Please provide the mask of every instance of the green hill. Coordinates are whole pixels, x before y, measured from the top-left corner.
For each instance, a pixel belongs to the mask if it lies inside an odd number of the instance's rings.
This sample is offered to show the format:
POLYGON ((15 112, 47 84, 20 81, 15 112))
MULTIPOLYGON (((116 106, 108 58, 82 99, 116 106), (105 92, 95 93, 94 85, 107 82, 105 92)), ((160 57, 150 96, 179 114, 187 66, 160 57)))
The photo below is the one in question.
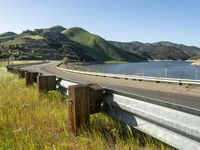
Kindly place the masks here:
POLYGON ((142 60, 144 59, 136 54, 132 54, 121 49, 116 47, 108 42, 104 39, 94 34, 90 33, 87 31, 83 29, 78 27, 74 27, 66 30, 62 32, 66 37, 86 47, 89 47, 89 49, 87 49, 88 53, 91 53, 97 60, 102 61, 112 61, 110 60, 119 61, 137 61, 142 60))
POLYGON ((8 32, 0 34, 0 59, 5 59, 12 55, 17 59, 23 60, 24 59, 53 59, 55 60, 60 59, 67 58, 68 61, 89 62, 123 61, 130 62, 145 60, 150 59, 152 60, 157 59, 185 60, 188 59, 196 59, 200 58, 200 50, 198 47, 190 46, 163 41, 161 42, 151 43, 131 42, 127 43, 121 42, 108 41, 97 35, 91 33, 79 27, 75 27, 68 29, 61 26, 56 26, 52 27, 43 29, 27 30, 19 34, 12 32, 8 32))
POLYGON ((13 32, 8 32, 0 34, 0 38, 6 37, 9 36, 16 36, 17 34, 13 32))
POLYGON ((140 57, 138 55, 127 52, 114 46, 102 38, 96 35, 90 33, 80 28, 72 28, 68 30, 61 26, 54 26, 54 27, 42 29, 28 30, 24 31, 20 34, 16 35, 16 34, 10 32, 6 34, 1 35, 3 39, 3 37, 12 36, 12 38, 5 40, 1 41, 0 46, 0 58, 7 58, 12 55, 17 59, 53 59, 55 60, 60 59, 67 58, 68 61, 89 62, 94 62, 117 61, 135 61, 144 60, 140 57))
POLYGON ((67 29, 59 25, 56 26, 50 27, 51 28, 39 29, 35 29, 35 31, 40 32, 59 32, 60 33, 64 31, 65 30, 67 29))
POLYGON ((13 32, 8 32, 0 34, 0 43, 5 42, 9 40, 10 40, 14 39, 17 34, 13 32))
POLYGON ((27 30, 22 33, 18 35, 13 39, 2 43, 0 45, 0 59, 3 58, 7 58, 12 55, 18 60, 31 59, 43 59, 60 60, 66 57, 68 60, 73 61, 86 61, 84 62, 96 61, 96 59, 88 53, 84 49, 81 45, 72 41, 64 36, 64 35, 53 28, 48 28, 50 29, 38 29, 33 31, 27 30))

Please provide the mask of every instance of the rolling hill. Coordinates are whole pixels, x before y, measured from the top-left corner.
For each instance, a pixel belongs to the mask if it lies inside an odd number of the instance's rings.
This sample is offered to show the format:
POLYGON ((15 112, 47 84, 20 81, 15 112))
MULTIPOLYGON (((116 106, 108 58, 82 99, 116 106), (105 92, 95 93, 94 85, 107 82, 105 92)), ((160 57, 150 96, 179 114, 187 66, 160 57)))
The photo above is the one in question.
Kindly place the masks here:
POLYGON ((69 61, 84 62, 96 62, 119 61, 124 61, 129 62, 159 59, 166 60, 168 59, 173 60, 177 60, 196 59, 200 58, 200 48, 193 46, 188 46, 165 41, 153 43, 129 42, 128 43, 122 42, 108 41, 99 36, 89 32, 79 27, 75 27, 67 29, 59 25, 48 28, 43 29, 27 30, 19 34, 12 32, 7 32, 0 35, 0 59, 5 59, 13 55, 17 60, 32 59, 51 59, 56 60, 65 58, 69 61))
MULTIPOLYGON (((17 59, 21 60, 24 59, 51 59, 55 60, 60 59, 67 58, 68 61, 85 62, 95 62, 116 61, 135 61, 144 60, 140 56, 127 52, 116 47, 111 44, 102 38, 97 36, 93 36, 93 35, 86 31, 82 29, 80 30, 83 31, 80 35, 74 29, 78 28, 74 28, 67 30, 61 26, 54 26, 54 27, 43 29, 36 29, 33 31, 27 30, 19 34, 12 35, 12 39, 6 40, 0 43, 0 58, 7 58, 12 55, 17 59), (72 30, 74 34, 76 34, 77 38, 83 38, 87 40, 80 42, 78 40, 74 40, 71 36, 68 37, 67 34, 70 30, 70 35, 72 30), (91 45, 87 41, 91 35, 92 35, 91 45), (83 42, 87 42, 86 44, 83 42)), ((6 34, 3 34, 2 37, 6 37, 6 34)))
POLYGON ((90 53, 98 60, 108 61, 112 60, 119 61, 135 61, 146 60, 142 57, 137 55, 138 54, 133 54, 116 47, 101 37, 97 35, 91 33, 83 29, 78 27, 73 27, 75 28, 66 29, 66 30, 62 32, 66 37, 84 46, 89 47, 89 49, 87 49, 88 53, 90 53))
POLYGON ((47 32, 57 32, 61 33, 63 31, 67 29, 59 25, 56 26, 50 27, 51 28, 39 29, 35 29, 35 31, 37 31, 39 33, 44 32, 42 33, 47 32))
POLYGON ((13 32, 8 32, 0 34, 0 43, 5 42, 9 40, 13 40, 16 36, 17 34, 13 32))
POLYGON ((97 61, 89 54, 78 44, 72 41, 65 37, 62 33, 57 30, 59 28, 51 28, 49 29, 37 29, 33 31, 28 30, 18 35, 13 39, 2 43, 0 45, 0 58, 7 58, 12 55, 17 59, 19 60, 34 59, 45 59, 58 60, 62 59, 66 57, 71 61, 97 61))
POLYGON ((188 46, 180 44, 164 41, 153 43, 149 43, 131 42, 127 43, 123 42, 110 41, 111 44, 115 45, 115 46, 130 52, 133 53, 137 54, 146 58, 147 59, 152 59, 150 60, 159 59, 164 59, 178 60, 195 59, 199 57, 200 52, 200 48, 193 46, 188 46))
POLYGON ((17 34, 13 32, 8 32, 0 34, 0 38, 5 38, 9 36, 16 36, 17 34))

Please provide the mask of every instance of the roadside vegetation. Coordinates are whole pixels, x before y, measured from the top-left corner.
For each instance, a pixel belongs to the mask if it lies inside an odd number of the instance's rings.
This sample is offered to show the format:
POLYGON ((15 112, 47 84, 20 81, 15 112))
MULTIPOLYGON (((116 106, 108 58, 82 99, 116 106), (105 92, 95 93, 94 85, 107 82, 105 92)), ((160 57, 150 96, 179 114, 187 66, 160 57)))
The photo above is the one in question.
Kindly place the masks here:
POLYGON ((131 130, 126 126, 101 113, 91 116, 91 123, 90 130, 84 129, 80 130, 79 136, 75 136, 68 130, 68 114, 67 97, 55 91, 49 92, 48 95, 43 95, 40 99, 37 88, 37 84, 31 87, 25 87, 25 81, 20 79, 15 75, 6 72, 5 63, 0 63, 0 150, 9 149, 52 149, 87 150, 93 149, 96 150, 113 149, 122 150, 143 149, 147 150, 152 149, 163 150, 172 149, 172 148, 136 130, 131 130))

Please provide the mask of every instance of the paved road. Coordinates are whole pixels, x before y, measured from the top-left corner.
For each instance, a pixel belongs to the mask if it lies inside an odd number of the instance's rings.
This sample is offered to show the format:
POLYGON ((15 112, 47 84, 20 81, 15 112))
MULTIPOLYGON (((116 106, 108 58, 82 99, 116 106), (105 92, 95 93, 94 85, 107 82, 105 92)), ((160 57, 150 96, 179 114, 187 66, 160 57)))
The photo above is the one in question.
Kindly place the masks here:
POLYGON ((168 102, 177 104, 182 105, 200 110, 200 87, 187 87, 183 85, 182 86, 173 84, 159 83, 149 82, 120 79, 109 78, 92 76, 73 73, 68 72, 57 69, 56 66, 59 62, 58 61, 54 61, 46 64, 35 65, 23 68, 23 69, 28 70, 40 72, 47 74, 53 74, 57 76, 58 77, 63 78, 67 80, 74 81, 82 83, 96 83, 104 87, 113 89, 128 93, 133 94, 141 95, 147 97, 157 99, 168 102))

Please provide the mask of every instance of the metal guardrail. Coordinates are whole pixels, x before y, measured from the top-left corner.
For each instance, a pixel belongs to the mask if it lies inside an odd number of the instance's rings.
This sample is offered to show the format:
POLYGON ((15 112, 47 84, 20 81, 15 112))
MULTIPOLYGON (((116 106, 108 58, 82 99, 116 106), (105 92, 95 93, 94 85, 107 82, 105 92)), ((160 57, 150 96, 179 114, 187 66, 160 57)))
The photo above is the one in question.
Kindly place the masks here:
MULTIPOLYGON (((104 100, 102 107, 102 112, 103 112, 112 117, 127 124, 132 127, 137 129, 158 139, 178 149, 189 150, 200 150, 200 110, 195 110, 186 107, 168 103, 157 100, 144 97, 136 95, 132 95, 108 89, 105 89, 104 100)), ((57 81, 58 87, 63 94, 68 94, 68 88, 73 85, 78 85, 79 83, 68 81, 58 77, 57 81)))
MULTIPOLYGON (((183 108, 180 106, 175 106, 172 104, 168 104, 161 106, 160 103, 157 104, 149 102, 142 97, 137 96, 137 97, 125 94, 107 89, 105 89, 106 93, 104 97, 104 104, 102 108, 102 111, 110 116, 127 124, 130 126, 135 128, 160 140, 178 149, 184 149, 186 150, 191 149, 195 150, 200 149, 200 122, 199 111, 197 110, 196 115, 194 109, 192 114, 190 109, 188 112, 187 108, 183 108)), ((79 83, 76 83, 60 79, 59 85, 64 93, 68 95, 68 87, 72 85, 76 85, 79 83)))
POLYGON ((171 83, 181 84, 185 84, 200 85, 200 80, 181 79, 179 78, 172 78, 156 77, 145 76, 131 75, 116 74, 106 73, 92 72, 80 71, 68 69, 61 68, 57 66, 57 69, 70 72, 75 73, 87 75, 96 76, 106 77, 113 78, 125 79, 144 81, 158 82, 171 83))

